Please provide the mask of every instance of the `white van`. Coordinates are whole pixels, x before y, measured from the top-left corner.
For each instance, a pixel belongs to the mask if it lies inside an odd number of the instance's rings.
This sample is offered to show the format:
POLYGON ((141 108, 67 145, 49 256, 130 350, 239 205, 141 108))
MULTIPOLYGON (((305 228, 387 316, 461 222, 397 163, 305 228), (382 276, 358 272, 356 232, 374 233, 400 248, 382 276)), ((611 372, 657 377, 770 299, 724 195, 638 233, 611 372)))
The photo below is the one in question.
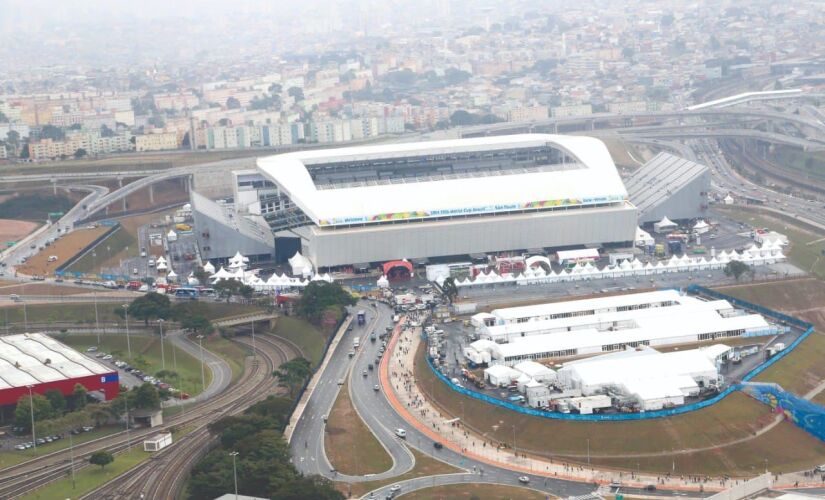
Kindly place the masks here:
POLYGON ((155 266, 155 262, 154 258, 150 258, 147 264, 150 268, 155 266))

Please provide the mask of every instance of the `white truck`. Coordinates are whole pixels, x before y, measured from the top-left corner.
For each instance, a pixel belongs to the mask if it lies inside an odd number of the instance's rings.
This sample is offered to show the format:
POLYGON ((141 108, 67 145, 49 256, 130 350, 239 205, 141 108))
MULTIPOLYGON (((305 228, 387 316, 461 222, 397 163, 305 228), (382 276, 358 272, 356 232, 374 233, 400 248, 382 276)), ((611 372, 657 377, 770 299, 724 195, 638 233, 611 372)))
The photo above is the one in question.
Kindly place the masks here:
POLYGON ((354 348, 358 348, 360 345, 360 337, 355 337, 353 340, 353 346, 354 348))

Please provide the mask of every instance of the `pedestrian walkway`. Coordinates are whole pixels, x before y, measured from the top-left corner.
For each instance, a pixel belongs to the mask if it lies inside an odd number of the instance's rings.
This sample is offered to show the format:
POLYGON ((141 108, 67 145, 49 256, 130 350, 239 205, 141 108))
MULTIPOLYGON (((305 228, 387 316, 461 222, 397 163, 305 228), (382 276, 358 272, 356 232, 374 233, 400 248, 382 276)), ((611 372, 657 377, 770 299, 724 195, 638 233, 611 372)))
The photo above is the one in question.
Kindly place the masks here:
MULTIPOLYGON (((382 360, 380 376, 384 391, 396 411, 425 435, 451 449, 475 460, 519 472, 528 472, 544 476, 607 485, 618 481, 625 487, 644 487, 652 484, 663 489, 691 491, 719 491, 735 486, 745 480, 740 478, 713 478, 702 476, 667 474, 660 475, 597 469, 582 464, 535 457, 514 450, 509 446, 479 435, 463 426, 460 416, 445 415, 435 408, 419 389, 413 371, 415 354, 421 342, 420 328, 410 329, 397 329, 388 346, 388 355, 382 360)), ((775 487, 823 486, 818 476, 803 472, 775 476, 775 487)))

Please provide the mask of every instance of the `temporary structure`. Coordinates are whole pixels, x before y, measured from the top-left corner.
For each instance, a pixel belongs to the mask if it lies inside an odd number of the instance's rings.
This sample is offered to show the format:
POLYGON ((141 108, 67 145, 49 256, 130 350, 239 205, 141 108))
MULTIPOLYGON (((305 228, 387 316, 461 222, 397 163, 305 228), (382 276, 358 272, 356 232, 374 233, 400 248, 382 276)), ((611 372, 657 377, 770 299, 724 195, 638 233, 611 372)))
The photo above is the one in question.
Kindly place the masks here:
POLYGON ((661 221, 654 223, 654 232, 658 233, 662 233, 671 231, 677 228, 679 226, 665 216, 661 221))
POLYGON ((304 257, 300 252, 296 252, 294 256, 288 259, 292 272, 290 273, 294 276, 308 276, 312 271, 312 265, 308 258, 304 257), (304 272, 305 268, 309 268, 309 273, 304 272))
POLYGON ((703 220, 701 219, 695 223, 693 227, 693 231, 697 234, 702 234, 707 233, 710 229, 710 225, 703 220))

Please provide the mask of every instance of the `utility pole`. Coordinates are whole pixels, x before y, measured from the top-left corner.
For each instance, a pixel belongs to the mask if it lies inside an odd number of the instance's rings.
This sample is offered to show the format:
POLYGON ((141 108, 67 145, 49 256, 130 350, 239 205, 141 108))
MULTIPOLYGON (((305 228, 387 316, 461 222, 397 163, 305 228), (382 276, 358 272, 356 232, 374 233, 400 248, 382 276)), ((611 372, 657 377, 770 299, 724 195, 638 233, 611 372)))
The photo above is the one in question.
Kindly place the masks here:
POLYGON ((253 360, 254 362, 257 358, 255 344, 255 336, 254 325, 255 323, 254 318, 251 322, 251 326, 252 330, 251 334, 252 338, 252 342, 253 360))
POLYGON ((30 397, 30 409, 31 417, 32 437, 32 441, 34 449, 34 453, 36 454, 37 448, 35 428, 35 422, 33 402, 33 385, 27 385, 30 397))
POLYGON ((229 454, 232 458, 233 464, 233 477, 234 481, 235 499, 237 500, 238 498, 238 490, 237 475, 236 462, 236 458, 239 453, 236 451, 234 451, 229 454))
POLYGON ((73 433, 69 432, 70 448, 70 463, 72 483, 72 488, 76 490, 75 471, 74 465, 73 444, 73 439, 72 434, 73 433))
POLYGON ((205 379, 204 360, 202 344, 203 335, 198 335, 197 338, 199 342, 200 352, 201 369, 202 381, 202 392, 205 391, 205 379))
POLYGON ((163 325, 164 319, 160 318, 159 317, 158 322, 158 323, 160 331, 160 340, 162 359, 162 370, 165 370, 165 355, 164 351, 163 332, 163 325))
POLYGON ((97 342, 98 348, 100 345, 100 330, 99 323, 98 306, 96 296, 96 290, 93 294, 94 300, 95 322, 96 326, 97 338, 97 342))
POLYGON ((132 354, 131 349, 129 332, 128 311, 128 307, 130 307, 126 304, 123 304, 122 306, 124 310, 126 326, 127 346, 128 354, 130 359, 132 358, 132 354))

